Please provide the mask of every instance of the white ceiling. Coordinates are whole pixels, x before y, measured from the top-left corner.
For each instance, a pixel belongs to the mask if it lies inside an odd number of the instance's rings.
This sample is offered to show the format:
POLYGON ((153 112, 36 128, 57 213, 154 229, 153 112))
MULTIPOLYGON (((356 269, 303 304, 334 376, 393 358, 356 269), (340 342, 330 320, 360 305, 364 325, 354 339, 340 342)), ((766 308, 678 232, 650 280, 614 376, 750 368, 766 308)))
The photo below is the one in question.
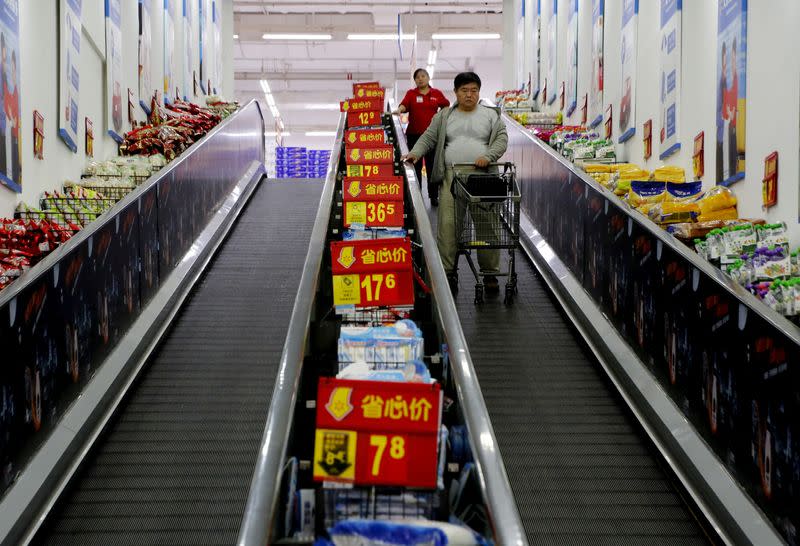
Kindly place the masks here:
POLYGON ((475 70, 483 79, 484 96, 493 96, 502 81, 502 40, 431 40, 431 33, 468 33, 483 32, 502 33, 502 0, 476 1, 429 0, 422 2, 398 2, 394 0, 340 1, 279 0, 274 2, 255 0, 234 0, 234 31, 238 38, 234 40, 235 91, 238 100, 264 99, 259 80, 264 79, 268 81, 286 129, 296 136, 309 131, 333 130, 338 120, 338 110, 308 110, 307 104, 332 105, 350 95, 353 80, 379 80, 392 93, 396 87, 400 96, 414 84, 411 80, 413 40, 402 40, 403 58, 397 41, 353 41, 345 39, 348 33, 397 33, 399 16, 403 34, 417 34, 415 67, 425 67, 431 47, 438 49, 433 84, 446 92, 451 89, 453 76, 466 69, 475 70), (321 42, 293 41, 270 41, 262 39, 263 33, 323 33, 332 35, 332 40, 321 42))

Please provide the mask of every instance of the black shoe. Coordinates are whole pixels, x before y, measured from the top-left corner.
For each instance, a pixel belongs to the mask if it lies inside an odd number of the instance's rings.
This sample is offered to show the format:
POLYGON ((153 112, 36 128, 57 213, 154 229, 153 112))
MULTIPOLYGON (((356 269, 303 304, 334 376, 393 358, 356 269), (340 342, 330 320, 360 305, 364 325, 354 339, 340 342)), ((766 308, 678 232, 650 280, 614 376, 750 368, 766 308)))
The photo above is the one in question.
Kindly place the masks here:
POLYGON ((484 289, 486 293, 494 294, 499 293, 499 284, 498 279, 494 276, 488 275, 484 277, 484 289))
POLYGON ((447 277, 449 286, 452 294, 456 295, 458 291, 458 275, 448 274, 447 277))
POLYGON ((438 199, 434 198, 430 199, 430 201, 431 207, 437 207, 438 205, 438 199))

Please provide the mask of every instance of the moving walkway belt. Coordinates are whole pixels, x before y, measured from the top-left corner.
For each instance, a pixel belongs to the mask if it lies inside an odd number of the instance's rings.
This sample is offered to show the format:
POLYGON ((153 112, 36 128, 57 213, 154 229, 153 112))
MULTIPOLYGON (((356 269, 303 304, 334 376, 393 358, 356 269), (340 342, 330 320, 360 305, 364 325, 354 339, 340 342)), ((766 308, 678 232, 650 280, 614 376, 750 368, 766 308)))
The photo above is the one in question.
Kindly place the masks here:
POLYGON ((160 347, 105 432, 35 538, 37 544, 121 545, 126 544, 230 544, 236 541, 278 365, 322 186, 319 181, 263 181, 186 303, 160 347))
POLYGON ((456 303, 464 332, 527 536, 531 544, 611 544, 706 544, 710 541, 674 486, 659 457, 601 367, 582 340, 531 263, 524 259, 517 259, 519 295, 512 306, 504 306, 502 293, 488 297, 481 307, 474 304, 473 278, 463 258, 460 262, 460 289, 456 303))

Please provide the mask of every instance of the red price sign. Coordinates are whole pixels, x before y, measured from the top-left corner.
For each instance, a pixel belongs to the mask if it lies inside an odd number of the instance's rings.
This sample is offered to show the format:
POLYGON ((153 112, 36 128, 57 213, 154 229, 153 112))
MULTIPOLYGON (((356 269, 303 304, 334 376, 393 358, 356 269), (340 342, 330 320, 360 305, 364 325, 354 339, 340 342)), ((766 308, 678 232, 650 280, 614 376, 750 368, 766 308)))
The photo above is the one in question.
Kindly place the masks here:
POLYGON ((400 176, 377 179, 372 179, 357 177, 345 177, 343 181, 343 193, 344 201, 373 201, 388 200, 403 201, 404 180, 400 176))
POLYGON ((347 177, 355 177, 369 179, 387 179, 395 177, 394 165, 388 164, 380 164, 362 165, 347 165, 346 171, 347 177))
POLYGON ((357 99, 367 98, 378 99, 383 101, 385 97, 385 89, 378 87, 360 87, 354 91, 354 97, 357 99))
POLYGON ((344 203, 345 213, 344 224, 346 228, 354 224, 361 224, 367 227, 402 227, 404 223, 403 206, 403 201, 371 201, 367 202, 357 201, 348 201, 344 203))
POLYGON ((381 125, 381 111, 367 111, 363 112, 347 112, 347 124, 350 128, 354 127, 373 126, 381 125))
POLYGON ((373 147, 378 147, 386 144, 384 129, 368 129, 366 130, 349 130, 345 132, 345 144, 360 148, 373 147))
POLYGON ((376 111, 380 112, 383 108, 383 99, 372 98, 370 99, 350 99, 340 102, 340 108, 341 112, 361 112, 376 111))
POLYGON ((331 243, 334 306, 354 306, 360 308, 390 306, 409 306, 414 304, 413 277, 409 238, 399 238, 353 241, 335 241, 331 243))
POLYGON ((314 478, 318 481, 342 481, 362 484, 436 488, 438 436, 441 422, 441 390, 439 384, 400 383, 340 380, 322 377, 319 382, 317 404, 317 416, 314 458, 314 478))
POLYGON ((390 164, 394 162, 394 147, 390 145, 383 145, 378 147, 364 148, 354 148, 346 147, 345 159, 347 164, 390 164))
POLYGON ((380 82, 376 81, 371 82, 361 82, 352 84, 353 92, 353 96, 358 96, 359 90, 364 89, 377 89, 381 88, 380 82))

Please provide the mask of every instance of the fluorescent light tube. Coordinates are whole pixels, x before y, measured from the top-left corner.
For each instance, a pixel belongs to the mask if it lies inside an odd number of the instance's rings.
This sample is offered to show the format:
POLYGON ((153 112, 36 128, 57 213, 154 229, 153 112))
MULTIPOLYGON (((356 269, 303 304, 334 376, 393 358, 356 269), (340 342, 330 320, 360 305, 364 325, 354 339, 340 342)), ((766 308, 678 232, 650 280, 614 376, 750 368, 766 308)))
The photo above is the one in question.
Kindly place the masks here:
POLYGON ((334 131, 307 131, 306 133, 305 131, 305 136, 310 137, 331 137, 336 136, 336 132, 334 131))
MULTIPOLYGON (((394 40, 398 40, 398 34, 386 33, 367 33, 363 34, 347 34, 347 40, 371 40, 375 41, 394 40)), ((414 34, 402 34, 402 40, 410 40, 414 38, 414 34)))
POLYGON ((489 40, 500 39, 500 33, 463 33, 459 34, 455 33, 451 34, 435 33, 431 35, 433 40, 489 40))
POLYGON ((305 110, 339 110, 341 105, 333 103, 311 103, 305 105, 305 110))
POLYGON ((331 34, 315 34, 305 33, 301 34, 283 33, 266 33, 262 35, 262 39, 267 40, 289 40, 312 41, 325 41, 333 39, 331 34))

